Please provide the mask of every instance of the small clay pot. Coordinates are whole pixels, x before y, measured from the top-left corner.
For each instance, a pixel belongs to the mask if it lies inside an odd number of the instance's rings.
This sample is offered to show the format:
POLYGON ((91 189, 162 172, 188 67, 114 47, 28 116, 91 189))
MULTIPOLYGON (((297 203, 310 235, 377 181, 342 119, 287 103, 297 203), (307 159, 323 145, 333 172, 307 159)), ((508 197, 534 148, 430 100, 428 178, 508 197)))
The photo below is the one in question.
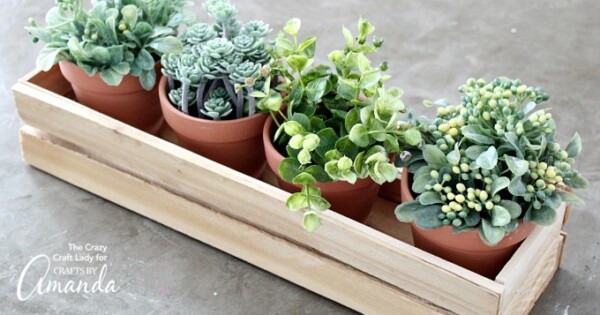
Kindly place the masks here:
MULTIPOLYGON (((501 270, 521 244, 531 233, 535 228, 535 224, 531 222, 527 222, 519 221, 517 229, 513 232, 505 236, 503 240, 494 246, 487 246, 480 238, 478 230, 474 230, 457 234, 454 234, 451 226, 445 226, 437 229, 429 230, 420 228, 413 222, 411 226, 415 246, 419 248, 477 273, 488 278, 493 279, 501 270)), ((408 171, 405 167, 402 174, 401 189, 402 202, 414 201, 411 190, 408 171)))
MULTIPOLYGON (((332 210, 356 221, 363 223, 367 218, 376 200, 380 186, 369 178, 356 180, 358 181, 354 184, 343 182, 318 183, 314 185, 322 190, 322 196, 330 202, 332 210)), ((269 117, 264 125, 263 134, 265 153, 269 167, 277 176, 278 186, 282 189, 291 193, 300 191, 302 186, 293 184, 285 181, 279 176, 278 167, 280 163, 284 158, 275 148, 272 142, 275 126, 272 117, 269 117)))
POLYGON ((219 121, 198 118, 185 114, 177 109, 169 100, 167 94, 167 78, 163 77, 159 84, 159 94, 162 111, 167 124, 175 131, 178 140, 178 144, 187 149, 248 175, 258 178, 262 176, 266 165, 261 134, 266 119, 269 115, 262 113, 239 119, 219 121))
MULTIPOLYGON (((140 85, 139 78, 129 75, 125 76, 119 86, 110 86, 104 82, 98 73, 91 77, 84 71, 72 62, 66 61, 60 61, 59 66, 63 75, 71 84, 77 101, 97 111, 107 115, 127 124, 155 135, 160 131, 164 121, 160 109, 158 94, 158 85, 151 91, 147 91, 140 85)), ((161 78, 160 64, 158 61, 155 68, 157 72, 157 78, 161 78)))

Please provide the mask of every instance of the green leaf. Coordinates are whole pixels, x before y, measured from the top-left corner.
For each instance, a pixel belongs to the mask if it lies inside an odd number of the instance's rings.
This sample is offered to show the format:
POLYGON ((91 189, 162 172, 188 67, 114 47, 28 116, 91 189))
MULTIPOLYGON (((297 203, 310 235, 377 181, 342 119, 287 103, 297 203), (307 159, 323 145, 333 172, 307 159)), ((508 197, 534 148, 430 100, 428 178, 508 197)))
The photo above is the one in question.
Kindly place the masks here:
POLYGON ((390 134, 387 134, 386 137, 384 144, 384 148, 385 147, 387 152, 400 152, 400 146, 398 140, 399 139, 395 136, 390 134))
POLYGON ((569 187, 576 189, 585 189, 589 188, 590 184, 589 181, 580 174, 576 174, 575 176, 571 178, 565 179, 565 181, 569 187))
POLYGON ((303 129, 304 130, 310 130, 310 121, 308 117, 304 114, 300 113, 294 113, 291 118, 291 120, 299 123, 303 129))
POLYGON ((529 164, 527 161, 514 157, 506 155, 505 156, 505 160, 508 167, 512 173, 516 176, 521 176, 525 174, 529 169, 529 164))
POLYGON ((465 151, 465 155, 471 160, 475 160, 484 152, 488 149, 486 146, 472 145, 474 146, 469 146, 465 151))
POLYGON ((424 149, 423 150, 423 155, 425 160, 428 164, 437 168, 441 168, 445 166, 447 162, 446 156, 445 155, 441 149, 434 145, 425 145, 424 149))
POLYGON ((340 138, 336 143, 335 148, 340 151, 343 155, 350 157, 352 159, 354 159, 358 153, 358 147, 355 143, 350 140, 348 136, 347 136, 340 138))
POLYGON ((296 212, 304 208, 308 208, 308 204, 307 200, 308 200, 304 194, 299 193, 295 193, 291 195, 290 196, 286 202, 286 207, 290 210, 294 212, 296 212))
POLYGON ((454 150, 448 153, 446 157, 448 162, 453 165, 457 165, 460 163, 461 155, 460 157, 460 152, 458 148, 458 146, 456 146, 454 150))
POLYGON ((494 144, 494 140, 491 138, 487 136, 481 134, 475 127, 471 126, 464 126, 466 127, 462 127, 461 132, 464 137, 478 144, 485 144, 490 145, 494 144))
POLYGON ((367 128, 364 125, 360 124, 355 124, 350 131, 349 136, 350 140, 360 147, 367 147, 369 144, 369 136, 367 128))
POLYGON ((357 99, 358 95, 358 84, 357 80, 343 78, 341 77, 339 78, 338 79, 338 83, 337 94, 344 99, 349 100, 353 100, 357 99))
POLYGON ((303 171, 300 170, 300 163, 294 158, 289 157, 284 159, 279 163, 278 170, 279 174, 285 181, 290 182, 299 174, 303 171))
POLYGON ((580 135, 576 132, 573 136, 566 148, 567 154, 568 152, 569 157, 574 158, 580 155, 580 154, 582 150, 582 141, 580 135))
POLYGON ((345 40, 346 43, 346 47, 351 48, 354 44, 354 37, 350 31, 345 27, 343 27, 342 30, 345 40))
POLYGON ((438 228, 442 226, 442 221, 438 217, 439 213, 441 213, 441 205, 431 205, 433 206, 428 206, 420 209, 415 215, 415 222, 417 226, 423 229, 433 229, 438 228))
POLYGON ((312 165, 303 170, 307 173, 313 176, 317 182, 322 183, 326 183, 330 181, 331 180, 328 174, 327 174, 322 166, 314 165, 312 165))
POLYGON ((476 165, 477 165, 481 168, 487 170, 492 170, 497 164, 498 160, 498 156, 496 148, 492 146, 490 146, 488 150, 481 154, 476 160, 476 165))
POLYGON ((298 52, 302 53, 309 58, 313 58, 315 53, 316 45, 316 37, 313 36, 306 39, 303 42, 302 41, 298 47, 298 52))
POLYGON ((418 212, 421 207, 421 204, 417 201, 409 201, 411 202, 406 202, 402 203, 396 207, 395 211, 395 215, 398 220, 402 222, 408 223, 414 221, 416 213, 418 212))
POLYGON ((137 22, 138 14, 138 10, 137 6, 133 5, 126 5, 121 9, 122 21, 123 22, 127 24, 130 28, 133 28, 137 22))
POLYGON ((425 206, 427 205, 440 204, 444 202, 441 199, 440 193, 432 191, 422 193, 418 198, 418 201, 425 206))
MULTIPOLYGON (((397 179, 398 174, 398 170, 393 164, 389 163, 385 163, 379 162, 381 163, 377 163, 375 167, 375 171, 379 173, 382 176, 384 180, 388 182, 392 182, 397 179)), ((377 183, 381 184, 385 181, 379 182, 377 183)))
POLYGON ((148 46, 153 49, 160 54, 177 53, 181 52, 183 48, 183 44, 176 38, 172 36, 157 38, 151 42, 148 46))
POLYGON ((491 221, 493 226, 499 227, 507 225, 511 220, 511 216, 508 210, 501 206, 497 205, 491 210, 492 221, 491 221))
POLYGON ((314 103, 316 103, 320 101, 323 96, 324 95, 327 84, 327 78, 320 78, 315 80, 308 83, 306 87, 306 93, 308 100, 314 103))
POLYGON ((53 48, 49 48, 47 44, 40 52, 36 60, 36 67, 41 70, 45 71, 49 71, 59 60, 58 55, 66 49, 53 48))
POLYGON ((309 150, 305 149, 303 149, 299 152, 297 157, 299 162, 303 165, 305 165, 311 163, 312 159, 312 157, 309 150))
POLYGON ((500 227, 494 227, 488 219, 482 219, 481 224, 479 228, 479 235, 483 242, 490 246, 493 246, 499 243, 505 236, 505 232, 504 228, 500 227))
POLYGON ((305 69, 308 63, 308 59, 309 58, 304 55, 300 55, 296 54, 295 55, 291 55, 287 57, 287 61, 290 67, 295 71, 299 73, 300 72, 305 69))
POLYGON ((523 154, 519 145, 519 143, 518 136, 513 132, 506 132, 504 136, 508 143, 522 156, 523 154))
POLYGON ((286 24, 283 29, 284 32, 292 36, 296 36, 298 33, 301 26, 301 20, 297 18, 293 18, 289 20, 288 20, 286 24))
POLYGON ((370 71, 370 72, 362 75, 359 82, 359 87, 362 89, 369 89, 377 84, 378 84, 381 79, 381 73, 379 70, 370 71))
POLYGON ((523 196, 527 194, 527 189, 520 176, 517 176, 512 179, 508 187, 509 192, 514 196, 523 196))
POLYGON ((571 203, 573 204, 582 206, 585 205, 584 201, 578 196, 572 193, 565 191, 555 191, 556 194, 558 194, 563 202, 571 203))
POLYGON ((294 53, 294 44, 288 39, 284 37, 277 37, 275 41, 276 45, 275 46, 276 53, 281 56, 286 57, 287 57, 294 53))
POLYGON ((363 18, 360 18, 358 22, 359 37, 359 41, 362 45, 363 44, 367 36, 373 32, 375 28, 373 26, 370 22, 363 18))
POLYGON ((355 108, 351 109, 346 116, 344 123, 347 132, 350 132, 353 127, 354 126, 360 122, 359 111, 355 108))
POLYGON ((508 187, 510 183, 510 179, 506 177, 498 177, 492 182, 491 189, 491 195, 493 196, 503 189, 508 187))
POLYGON ((334 149, 336 143, 338 139, 338 137, 335 132, 332 128, 325 128, 316 133, 320 140, 318 146, 316 150, 319 155, 323 157, 325 156, 325 153, 333 149, 334 149))
POLYGON ((116 71, 112 68, 108 68, 100 72, 101 77, 105 83, 111 86, 119 86, 122 81, 124 76, 116 71))
POLYGON ((268 95, 260 91, 254 91, 248 95, 256 98, 263 98, 267 96, 268 95))
POLYGON ((522 210, 521 206, 517 203, 513 201, 507 200, 501 200, 499 204, 507 210, 510 214, 511 219, 515 219, 517 218, 521 215, 522 211, 522 210))
POLYGON ((429 174, 424 174, 420 176, 415 176, 414 181, 413 179, 412 190, 416 193, 423 193, 425 190, 425 186, 432 183, 434 181, 433 180, 429 174))
POLYGON ((138 55, 135 60, 135 62, 141 69, 146 70, 153 70, 155 65, 154 59, 153 58, 151 54, 145 49, 141 49, 138 55))
POLYGON ((319 217, 316 212, 305 212, 303 218, 303 226, 306 231, 311 233, 317 230, 322 224, 322 223, 319 217))
POLYGON ((417 129, 413 128, 409 129, 404 132, 404 139, 407 144, 412 146, 416 146, 420 144, 422 139, 421 134, 417 129))
POLYGON ((474 227, 478 225, 480 221, 481 217, 479 212, 471 210, 464 219, 467 226, 474 227))
POLYGON ((156 73, 154 69, 150 69, 152 70, 143 71, 140 77, 140 83, 142 86, 146 91, 151 91, 154 87, 156 83, 156 73))
POLYGON ((301 124, 295 121, 291 120, 289 121, 288 121, 283 124, 285 133, 291 136, 302 133, 304 130, 301 124))
POLYGON ((316 179, 310 174, 306 172, 302 172, 293 178, 292 183, 300 185, 311 185, 315 183, 316 183, 316 179))
POLYGON ((538 210, 532 208, 531 210, 530 221, 531 221, 539 225, 546 226, 550 225, 554 223, 556 219, 556 210, 550 207, 545 206, 538 210))

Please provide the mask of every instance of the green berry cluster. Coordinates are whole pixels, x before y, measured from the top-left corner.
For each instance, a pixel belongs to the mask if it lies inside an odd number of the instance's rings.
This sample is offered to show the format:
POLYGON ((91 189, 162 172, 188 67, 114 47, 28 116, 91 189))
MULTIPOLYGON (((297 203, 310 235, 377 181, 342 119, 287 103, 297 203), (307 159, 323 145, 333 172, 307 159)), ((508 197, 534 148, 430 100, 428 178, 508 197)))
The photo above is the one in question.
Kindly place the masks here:
POLYGON ((548 100, 549 96, 540 87, 530 87, 517 80, 498 78, 489 83, 482 79, 470 79, 458 89, 465 94, 459 105, 448 105, 440 101, 435 119, 420 118, 416 121, 426 143, 422 152, 414 152, 408 164, 414 173, 412 190, 419 195, 415 202, 398 206, 397 217, 404 221, 416 220, 416 224, 428 229, 451 224, 457 232, 478 228, 482 239, 489 244, 496 244, 508 233, 517 228, 519 219, 544 224, 553 222, 558 207, 562 201, 572 202, 581 200, 567 191, 566 187, 585 188, 590 184, 572 166, 575 158, 581 151, 581 139, 577 133, 564 150, 555 140, 556 124, 549 110, 542 109, 534 111, 538 104, 548 100), (415 214, 420 211, 425 211, 419 215, 415 214))

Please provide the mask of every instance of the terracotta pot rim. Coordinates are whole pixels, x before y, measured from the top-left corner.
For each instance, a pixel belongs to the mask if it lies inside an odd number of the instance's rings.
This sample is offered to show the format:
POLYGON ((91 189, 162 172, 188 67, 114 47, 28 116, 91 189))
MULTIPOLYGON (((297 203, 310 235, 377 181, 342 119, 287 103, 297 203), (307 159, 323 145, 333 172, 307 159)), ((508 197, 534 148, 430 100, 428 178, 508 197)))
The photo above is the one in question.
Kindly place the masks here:
POLYGON ((260 119, 269 114, 265 113, 255 113, 254 115, 237 119, 231 120, 221 120, 217 121, 195 117, 188 115, 178 110, 171 102, 167 95, 166 88, 167 90, 167 77, 163 76, 159 83, 159 90, 160 98, 163 98, 168 101, 171 106, 164 106, 167 108, 177 116, 182 119, 190 120, 191 121, 197 123, 214 126, 230 126, 236 125, 240 123, 249 122, 255 120, 260 119))
MULTIPOLYGON (((356 183, 352 184, 344 181, 334 181, 326 183, 321 183, 317 182, 315 185, 317 187, 322 188, 326 187, 333 190, 348 190, 352 187, 355 189, 363 188, 375 182, 369 177, 361 179, 357 179, 356 183)), ((269 116, 266 121, 263 128, 263 139, 265 150, 277 154, 277 159, 282 160, 285 158, 279 151, 277 151, 271 139, 271 128, 273 125, 273 117, 269 116)), ((280 177, 277 171, 269 165, 275 173, 276 176, 280 177)), ((301 186, 293 184, 298 187, 302 187, 301 186)))

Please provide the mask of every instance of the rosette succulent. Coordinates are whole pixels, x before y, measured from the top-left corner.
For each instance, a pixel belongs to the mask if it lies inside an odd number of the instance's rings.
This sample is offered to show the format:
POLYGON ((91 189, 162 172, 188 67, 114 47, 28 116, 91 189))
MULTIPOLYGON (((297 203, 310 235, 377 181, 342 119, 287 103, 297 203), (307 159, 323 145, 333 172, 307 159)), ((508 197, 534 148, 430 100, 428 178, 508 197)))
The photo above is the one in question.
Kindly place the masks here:
POLYGON ((177 99, 182 103, 174 103, 183 113, 194 115, 189 108, 195 104, 198 117, 218 120, 239 118, 256 114, 256 100, 251 94, 257 89, 262 89, 267 81, 270 86, 269 72, 266 66, 270 60, 269 50, 272 44, 265 39, 270 30, 268 25, 260 21, 252 21, 243 26, 236 18, 237 10, 228 0, 208 0, 203 6, 215 23, 211 24, 199 23, 190 27, 179 37, 184 46, 181 53, 164 55, 162 59, 163 72, 169 79, 169 90, 181 88, 183 95, 177 99), (190 89, 194 89, 196 98, 194 102, 190 101, 190 89), (228 104, 231 109, 223 110, 223 104, 228 104), (220 91, 217 97, 214 91, 220 91), (189 97, 183 97, 184 93, 189 97), (223 103, 217 99, 223 99, 223 103))
POLYGON ((589 183, 578 171, 572 168, 575 159, 581 152, 581 138, 576 133, 564 150, 556 140, 556 124, 549 110, 541 109, 534 111, 539 104, 548 100, 548 96, 541 88, 525 86, 520 80, 498 78, 487 84, 483 79, 470 79, 458 89, 465 94, 460 105, 450 106, 444 101, 436 102, 439 106, 436 119, 419 118, 417 123, 425 141, 422 152, 414 152, 407 164, 413 174, 412 189, 418 196, 415 201, 401 204, 395 209, 398 219, 405 222, 414 221, 421 228, 432 229, 448 225, 453 226, 455 233, 477 229, 482 240, 489 245, 495 245, 518 227, 520 220, 534 222, 541 225, 551 224, 555 220, 556 210, 562 202, 582 202, 570 189, 588 188, 589 183))
POLYGON ((398 170, 389 158, 393 155, 401 153, 407 147, 421 144, 421 135, 416 128, 400 120, 406 109, 401 99, 402 91, 397 88, 386 88, 383 83, 391 77, 385 74, 387 63, 375 67, 367 56, 377 51, 383 42, 376 38, 371 45, 365 40, 375 29, 367 20, 360 19, 358 23, 359 34, 356 38, 348 29, 342 28, 346 43, 343 49, 334 51, 328 55, 332 65, 312 65, 316 47, 316 37, 311 37, 299 42, 298 35, 301 24, 300 19, 289 20, 283 31, 276 39, 271 66, 272 77, 282 77, 285 81, 273 89, 267 87, 262 91, 257 91, 252 94, 260 99, 257 107, 270 111, 278 127, 273 142, 280 152, 287 152, 287 157, 280 163, 278 171, 282 179, 304 187, 301 192, 292 194, 285 205, 292 211, 304 210, 303 226, 308 231, 313 231, 321 225, 319 214, 331 206, 322 196, 321 191, 315 184, 337 181, 344 181, 354 184, 357 180, 369 177, 379 184, 397 179, 398 170), (283 109, 284 102, 288 107, 283 109))
POLYGON ((38 68, 47 71, 59 61, 66 60, 75 64, 91 76, 99 73, 101 77, 108 85, 115 86, 119 85, 126 74, 139 77, 141 85, 147 90, 151 90, 156 82, 155 61, 164 54, 181 52, 182 44, 174 37, 180 24, 190 24, 195 20, 194 15, 183 10, 190 1, 184 0, 130 0, 126 1, 106 0, 92 1, 93 7, 89 10, 84 9, 82 0, 57 0, 57 5, 48 11, 46 18, 47 27, 40 27, 34 19, 30 19, 27 29, 36 43, 39 39, 46 43, 36 61, 38 68))

